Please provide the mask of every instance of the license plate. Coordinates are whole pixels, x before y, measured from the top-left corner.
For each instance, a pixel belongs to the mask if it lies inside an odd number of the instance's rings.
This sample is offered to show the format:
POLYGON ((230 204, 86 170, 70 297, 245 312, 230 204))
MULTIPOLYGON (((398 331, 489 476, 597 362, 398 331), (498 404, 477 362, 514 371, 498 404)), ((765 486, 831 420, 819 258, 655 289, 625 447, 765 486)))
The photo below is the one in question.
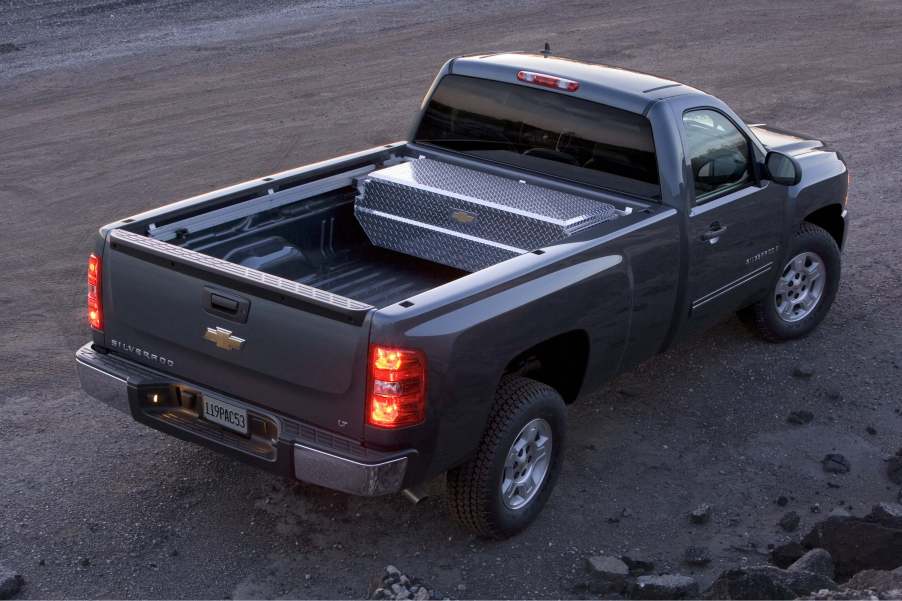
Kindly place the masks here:
POLYGON ((203 418, 231 430, 244 434, 248 434, 248 425, 247 410, 219 400, 204 396, 203 399, 203 418))

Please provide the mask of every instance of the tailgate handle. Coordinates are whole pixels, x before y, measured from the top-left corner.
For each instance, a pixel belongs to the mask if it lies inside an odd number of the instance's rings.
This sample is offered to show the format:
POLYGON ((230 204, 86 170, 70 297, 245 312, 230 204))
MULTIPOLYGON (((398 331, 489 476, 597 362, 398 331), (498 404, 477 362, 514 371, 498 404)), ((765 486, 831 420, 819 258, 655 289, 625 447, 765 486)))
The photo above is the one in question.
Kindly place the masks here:
POLYGON ((230 299, 213 292, 210 296, 211 307, 223 311, 231 313, 235 313, 238 311, 239 303, 237 300, 230 299))
POLYGON ((250 302, 248 299, 228 294, 216 289, 205 287, 203 291, 202 305, 205 311, 223 318, 241 323, 245 323, 247 320, 250 302))

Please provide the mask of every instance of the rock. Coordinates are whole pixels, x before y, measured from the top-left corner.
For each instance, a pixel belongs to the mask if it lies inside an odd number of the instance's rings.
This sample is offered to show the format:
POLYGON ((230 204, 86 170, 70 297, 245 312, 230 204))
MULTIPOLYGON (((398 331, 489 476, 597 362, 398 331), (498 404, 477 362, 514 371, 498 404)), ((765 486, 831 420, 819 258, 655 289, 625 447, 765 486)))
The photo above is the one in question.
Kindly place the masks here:
POLYGON ((0 599, 10 599, 19 592, 24 583, 24 579, 19 573, 3 563, 0 563, 0 599))
POLYGON ((793 371, 792 374, 793 377, 801 379, 810 379, 814 374, 814 370, 812 366, 805 364, 797 366, 793 371))
POLYGON ((651 575, 640 576, 630 588, 628 596, 632 599, 643 600, 690 599, 695 599, 699 597, 699 587, 697 582, 693 577, 673 574, 651 575))
POLYGON ((899 566, 902 555, 902 528, 898 528, 867 518, 845 517, 830 517, 815 525, 802 541, 803 546, 810 548, 822 548, 827 550, 833 558, 837 578, 847 578, 862 570, 868 569, 891 570, 899 566))
POLYGON ((427 588, 420 586, 413 595, 413 599, 417 601, 424 601, 430 599, 430 594, 427 588))
POLYGON ((783 515, 778 524, 784 531, 791 532, 796 530, 800 523, 800 517, 798 513, 794 511, 790 511, 783 515))
POLYGON ((699 524, 704 524, 708 522, 711 516, 712 508, 708 503, 703 503, 690 512, 690 519, 692 523, 699 524))
POLYGON ((821 507, 819 503, 815 503, 810 506, 810 512, 815 514, 819 514, 821 511, 821 507))
POLYGON ((639 559, 635 559, 628 556, 621 556, 621 560, 628 566, 630 574, 633 576, 639 576, 649 574, 655 571, 655 563, 648 561, 639 559))
MULTIPOLYGON (((896 503, 880 503, 873 506, 872 510, 864 519, 879 523, 889 527, 902 529, 902 504, 896 503)), ((902 565, 902 558, 900 558, 900 565, 902 565)))
POLYGON ((385 575, 395 577, 399 579, 402 574, 400 570, 396 567, 392 565, 388 565, 385 569, 385 575))
POLYGON ((765 573, 750 571, 746 569, 734 569, 723 571, 704 593, 702 598, 709 599, 781 599, 790 600, 796 598, 796 594, 782 583, 776 582, 765 573))
POLYGON ((787 568, 799 559, 806 553, 806 549, 798 542, 791 542, 775 547, 770 554, 770 561, 779 568, 787 568))
POLYGON ((383 599, 392 601, 414 599, 420 600, 431 599, 434 594, 427 587, 422 585, 416 578, 410 578, 394 566, 390 565, 385 568, 381 577, 372 582, 370 586, 373 591, 369 597, 373 599, 383 599))
POLYGON ((872 426, 867 426, 866 428, 866 432, 871 435, 876 435, 877 433, 876 429, 872 426))
POLYGON ((887 464, 887 475, 891 482, 898 485, 902 485, 902 458, 898 454, 895 456, 890 458, 887 464))
POLYGON ((832 580, 834 577, 834 566, 832 557, 828 551, 818 548, 808 552, 789 566, 787 571, 796 572, 809 572, 823 576, 832 580))
POLYGON ((710 551, 707 547, 697 546, 691 546, 687 548, 684 557, 686 563, 695 566, 704 566, 711 562, 711 555, 710 551))
POLYGON ((847 459, 842 454, 834 453, 826 455, 822 461, 823 470, 829 473, 848 473, 851 467, 847 459))
POLYGON ((833 589, 837 586, 832 580, 819 574, 805 571, 789 571, 770 566, 755 566, 747 568, 728 570, 721 574, 704 593, 706 599, 792 599, 823 589, 833 589))
POLYGON ((794 411, 789 414, 786 421, 791 424, 798 425, 804 425, 809 423, 814 420, 814 415, 812 412, 804 410, 797 410, 799 411, 794 411))
POLYGON ((80 567, 88 567, 92 564, 91 563, 90 559, 86 557, 82 557, 78 558, 77 563, 80 567))
POLYGON ((863 590, 867 589, 874 590, 878 592, 887 592, 898 589, 902 591, 902 573, 897 569, 892 571, 876 570, 865 570, 858 573, 844 584, 844 588, 856 590, 863 590))
POLYGON ((20 47, 14 43, 0 43, 0 54, 5 54, 20 51, 22 47, 20 47))
POLYGON ((785 507, 788 503, 788 498, 785 496, 780 495, 775 501, 777 505, 781 507, 785 507))
POLYGON ((629 568, 626 563, 616 557, 602 556, 594 556, 586 559, 586 568, 589 578, 589 589, 596 593, 619 593, 623 591, 630 573, 629 568))

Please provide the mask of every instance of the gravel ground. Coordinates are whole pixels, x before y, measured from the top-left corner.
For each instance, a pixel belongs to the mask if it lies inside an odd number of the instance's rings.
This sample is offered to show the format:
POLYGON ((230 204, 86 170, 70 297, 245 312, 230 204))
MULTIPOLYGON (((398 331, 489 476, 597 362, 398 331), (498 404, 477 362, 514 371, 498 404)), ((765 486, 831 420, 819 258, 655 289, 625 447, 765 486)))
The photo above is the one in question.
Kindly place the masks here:
POLYGON ((895 499, 899 491, 886 479, 884 459, 899 447, 902 428, 902 262, 899 191, 902 186, 902 6, 897 2, 539 2, 458 3, 250 2, 0 0, 0 359, 0 559, 24 574, 23 598, 96 597, 132 598, 361 597, 389 563, 450 597, 585 597, 584 557, 627 554, 710 581, 726 566, 763 560, 767 545, 793 538, 777 524, 788 510, 799 513, 802 531, 838 505, 863 513, 873 502, 895 499), (831 315, 809 339, 782 345, 762 344, 734 319, 612 381, 601 393, 573 405, 569 455, 557 490, 535 527, 506 543, 476 540, 445 518, 442 482, 432 484, 433 496, 415 507, 400 496, 363 500, 277 478, 139 426, 82 395, 74 375, 72 352, 84 341, 84 264, 98 224, 223 185, 403 137, 409 119, 440 62, 455 54, 493 49, 540 49, 546 39, 559 54, 655 72, 710 90, 750 119, 823 136, 846 154, 853 178, 849 202, 852 220, 842 285, 831 315), (826 474, 820 460, 828 453, 843 453, 852 467, 847 474, 826 474), (700 568, 683 563, 687 546, 709 547, 713 560, 700 568), (714 506, 708 524, 693 524, 687 514, 703 502, 714 506), (813 412, 814 420, 801 426, 785 422, 789 412, 813 412), (806 365, 814 372, 805 379, 792 374, 806 365))

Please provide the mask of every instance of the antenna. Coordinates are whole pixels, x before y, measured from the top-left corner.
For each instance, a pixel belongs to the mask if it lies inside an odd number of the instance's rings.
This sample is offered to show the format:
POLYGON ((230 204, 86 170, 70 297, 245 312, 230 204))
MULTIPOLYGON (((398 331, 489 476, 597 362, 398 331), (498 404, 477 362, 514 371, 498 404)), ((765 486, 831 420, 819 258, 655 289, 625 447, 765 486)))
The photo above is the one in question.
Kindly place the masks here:
POLYGON ((543 57, 547 58, 552 54, 549 43, 546 41, 544 45, 544 50, 542 51, 543 57))

